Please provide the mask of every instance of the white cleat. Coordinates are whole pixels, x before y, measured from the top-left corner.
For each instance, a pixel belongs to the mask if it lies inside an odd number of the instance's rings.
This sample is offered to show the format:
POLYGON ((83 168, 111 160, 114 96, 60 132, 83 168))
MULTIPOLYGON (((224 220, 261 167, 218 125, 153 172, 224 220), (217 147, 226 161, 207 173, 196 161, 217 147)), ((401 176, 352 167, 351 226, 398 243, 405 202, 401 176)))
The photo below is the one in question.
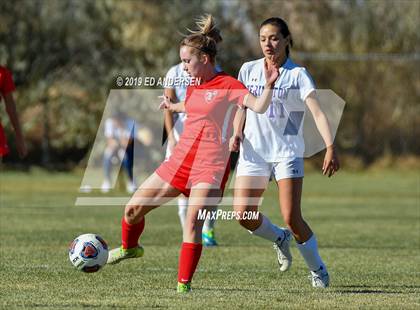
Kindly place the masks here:
POLYGON ((277 254, 277 258, 281 273, 282 272, 284 272, 290 269, 292 262, 292 256, 290 250, 290 246, 291 234, 289 230, 285 229, 283 229, 284 233, 284 237, 279 239, 273 244, 273 248, 276 250, 277 254))
POLYGON ((311 271, 311 274, 308 276, 311 281, 313 287, 316 288, 327 288, 329 285, 329 273, 324 269, 326 268, 321 266, 321 268, 317 271, 311 271))
POLYGON ((109 181, 108 180, 104 180, 101 186, 101 192, 104 193, 108 193, 111 189, 111 185, 109 181))
POLYGON ((138 187, 135 182, 128 182, 126 186, 126 189, 127 193, 131 194, 135 193, 138 187))

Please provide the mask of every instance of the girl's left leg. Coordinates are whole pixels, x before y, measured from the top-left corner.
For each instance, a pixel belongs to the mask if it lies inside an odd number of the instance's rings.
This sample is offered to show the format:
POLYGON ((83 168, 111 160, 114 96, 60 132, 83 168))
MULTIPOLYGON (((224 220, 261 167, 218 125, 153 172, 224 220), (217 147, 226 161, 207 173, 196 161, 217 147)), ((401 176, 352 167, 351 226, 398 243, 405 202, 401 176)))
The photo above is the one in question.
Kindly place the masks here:
POLYGON ((279 197, 281 208, 281 213, 286 224, 293 234, 297 242, 297 246, 307 265, 311 272, 312 285, 315 287, 327 287, 329 284, 329 279, 326 267, 319 254, 316 237, 308 225, 303 218, 301 212, 301 199, 303 182, 303 178, 287 178, 278 181, 279 191, 279 197))
POLYGON ((203 214, 203 210, 208 211, 216 205, 221 196, 222 192, 220 189, 214 189, 212 184, 200 183, 192 188, 190 196, 188 209, 183 231, 183 242, 181 248, 179 260, 178 279, 178 292, 187 292, 191 290, 190 284, 200 258, 202 250, 202 230, 204 219, 199 218, 199 214, 203 214))
POLYGON ((233 204, 234 210, 243 216, 244 212, 258 212, 258 219, 253 219, 239 218, 239 224, 250 232, 251 234, 273 242, 273 246, 277 253, 277 258, 281 272, 287 271, 290 267, 292 262, 292 257, 289 249, 290 237, 291 233, 287 230, 272 224, 270 220, 260 212, 257 210, 261 202, 260 199, 266 189, 269 179, 267 176, 238 176, 235 181, 234 200, 233 204))

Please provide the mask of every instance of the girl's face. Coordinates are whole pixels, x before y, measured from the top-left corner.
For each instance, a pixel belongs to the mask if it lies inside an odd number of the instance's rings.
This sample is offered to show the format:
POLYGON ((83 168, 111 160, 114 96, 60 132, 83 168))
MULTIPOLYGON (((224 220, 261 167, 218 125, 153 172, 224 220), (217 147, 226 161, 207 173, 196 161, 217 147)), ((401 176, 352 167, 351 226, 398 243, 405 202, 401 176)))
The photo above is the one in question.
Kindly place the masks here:
POLYGON ((268 24, 261 27, 259 35, 259 39, 261 48, 265 57, 268 58, 273 58, 278 59, 286 56, 286 48, 289 43, 289 36, 284 38, 280 31, 278 27, 270 24, 268 24))
POLYGON ((204 65, 203 58, 196 54, 193 47, 183 45, 180 49, 180 58, 183 64, 184 70, 185 71, 192 77, 197 78, 201 78, 203 74, 204 69, 204 65))

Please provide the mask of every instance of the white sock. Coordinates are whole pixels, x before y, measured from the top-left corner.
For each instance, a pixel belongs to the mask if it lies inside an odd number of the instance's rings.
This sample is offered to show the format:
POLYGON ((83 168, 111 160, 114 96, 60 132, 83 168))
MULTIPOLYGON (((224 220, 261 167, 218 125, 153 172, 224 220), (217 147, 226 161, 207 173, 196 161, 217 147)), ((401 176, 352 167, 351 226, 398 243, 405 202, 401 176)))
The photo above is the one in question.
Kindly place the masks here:
POLYGON ((181 197, 179 198, 178 199, 178 213, 180 220, 182 228, 184 227, 187 211, 188 203, 188 199, 184 198, 185 197, 181 197))
POLYGON ((326 272, 326 267, 321 258, 319 255, 318 250, 317 241, 314 233, 306 242, 302 243, 297 243, 297 246, 299 250, 307 265, 311 271, 317 271, 322 267, 326 272))
POLYGON ((248 230, 251 234, 255 235, 270 241, 274 242, 278 240, 280 238, 284 238, 285 234, 283 230, 279 227, 271 223, 270 220, 261 213, 260 212, 260 216, 262 216, 262 222, 261 224, 256 230, 252 231, 248 230))
MULTIPOLYGON (((214 229, 215 224, 216 220, 214 219, 209 218, 204 221, 202 232, 204 233, 209 232, 214 229)), ((210 212, 212 212, 209 214, 213 214, 213 212, 217 212, 217 206, 216 208, 212 208, 210 212)))

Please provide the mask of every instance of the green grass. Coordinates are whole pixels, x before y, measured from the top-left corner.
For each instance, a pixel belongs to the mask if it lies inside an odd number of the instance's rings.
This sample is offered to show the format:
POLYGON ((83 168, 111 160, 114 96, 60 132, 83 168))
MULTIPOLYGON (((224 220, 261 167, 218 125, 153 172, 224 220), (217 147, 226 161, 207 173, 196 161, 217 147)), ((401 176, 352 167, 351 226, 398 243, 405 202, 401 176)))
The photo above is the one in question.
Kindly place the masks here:
MULTIPOLYGON (((193 294, 183 295, 176 294, 177 263, 181 234, 176 207, 166 207, 156 210, 149 215, 142 241, 146 250, 144 258, 127 261, 115 266, 107 266, 97 274, 86 274, 76 271, 68 261, 67 246, 78 234, 93 232, 102 235, 112 247, 119 244, 122 207, 104 206, 74 206, 81 177, 74 174, 22 173, 0 172, 0 273, 0 307, 7 309, 18 307, 56 308, 250 308, 381 308, 420 308, 420 230, 419 175, 414 172, 384 171, 354 174, 342 171, 332 180, 313 173, 305 177, 303 204, 304 215, 317 235, 321 254, 330 269, 331 287, 321 291, 312 289, 307 278, 307 270, 295 246, 291 249, 295 259, 291 271, 281 274, 278 270, 274 252, 268 242, 251 236, 234 221, 220 221, 217 225, 217 235, 221 246, 211 249, 205 249, 193 282, 193 294)), ((261 210, 275 222, 281 224, 275 187, 271 183, 261 210)))

